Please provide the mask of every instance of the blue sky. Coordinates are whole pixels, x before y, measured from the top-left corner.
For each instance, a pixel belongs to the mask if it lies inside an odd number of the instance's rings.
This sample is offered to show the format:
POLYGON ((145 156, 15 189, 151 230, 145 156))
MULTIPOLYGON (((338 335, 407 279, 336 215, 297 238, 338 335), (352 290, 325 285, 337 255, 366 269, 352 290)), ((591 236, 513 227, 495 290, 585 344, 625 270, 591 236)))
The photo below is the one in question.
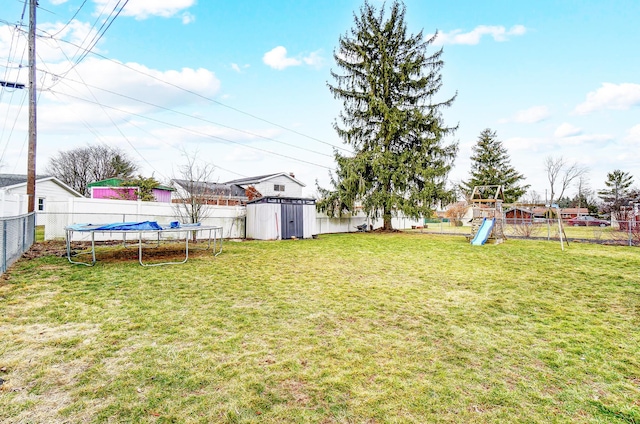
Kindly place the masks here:
MULTIPOLYGON (((332 98, 327 88, 338 38, 350 29, 361 2, 349 0, 301 1, 130 0, 85 58, 81 54, 108 19, 119 0, 86 0, 51 0, 40 0, 38 14, 39 131, 37 169, 43 173, 49 160, 58 151, 100 142, 120 146, 139 164, 141 173, 165 181, 178 174, 186 153, 217 166, 213 178, 220 182, 241 177, 291 171, 306 184, 307 195, 315 194, 315 180, 327 187, 334 146, 345 147, 331 127, 342 105, 332 98)), ((458 93, 457 101, 445 113, 445 123, 460 126, 452 140, 459 143, 460 151, 450 178, 453 183, 469 177, 471 149, 483 128, 495 129, 510 153, 512 164, 527 177, 526 182, 541 195, 548 187, 544 166, 546 156, 560 157, 588 168, 591 188, 603 189, 606 173, 619 168, 640 179, 640 58, 639 1, 443 1, 406 0, 407 20, 410 32, 439 33, 434 49, 444 47, 442 100, 458 93)), ((26 91, 3 88, 0 92, 0 172, 26 173, 26 91)), ((18 31, 24 0, 4 0, 0 16, 0 80, 27 82, 25 29, 18 31)))

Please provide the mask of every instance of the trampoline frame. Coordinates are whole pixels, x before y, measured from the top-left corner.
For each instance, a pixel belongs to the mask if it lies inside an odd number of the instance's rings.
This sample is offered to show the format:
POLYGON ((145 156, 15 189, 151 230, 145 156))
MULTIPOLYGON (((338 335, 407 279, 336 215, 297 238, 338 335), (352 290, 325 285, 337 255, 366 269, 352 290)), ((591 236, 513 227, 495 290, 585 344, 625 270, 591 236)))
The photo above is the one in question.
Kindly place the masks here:
POLYGON ((189 241, 193 232, 204 233, 208 232, 207 243, 207 247, 202 249, 194 249, 192 246, 191 250, 210 250, 213 246, 213 256, 215 257, 222 253, 223 245, 223 227, 219 226, 184 225, 177 228, 149 229, 128 229, 124 230, 104 229, 99 229, 104 225, 77 225, 65 227, 66 237, 66 253, 68 261, 73 264, 89 266, 94 266, 97 261, 96 252, 95 233, 107 234, 122 234, 123 238, 123 246, 127 248, 126 239, 127 235, 133 234, 137 235, 138 256, 138 260, 141 266, 148 267, 167 265, 182 264, 186 263, 188 259, 190 250, 189 241), (183 260, 175 261, 152 263, 145 263, 143 259, 143 235, 155 234, 158 248, 160 244, 161 236, 166 233, 178 233, 177 241, 181 241, 180 233, 184 232, 185 256, 183 260), (74 232, 83 233, 89 233, 91 236, 91 247, 90 249, 72 254, 71 244, 74 232), (91 254, 91 262, 85 262, 71 259, 74 257, 87 254, 91 254))

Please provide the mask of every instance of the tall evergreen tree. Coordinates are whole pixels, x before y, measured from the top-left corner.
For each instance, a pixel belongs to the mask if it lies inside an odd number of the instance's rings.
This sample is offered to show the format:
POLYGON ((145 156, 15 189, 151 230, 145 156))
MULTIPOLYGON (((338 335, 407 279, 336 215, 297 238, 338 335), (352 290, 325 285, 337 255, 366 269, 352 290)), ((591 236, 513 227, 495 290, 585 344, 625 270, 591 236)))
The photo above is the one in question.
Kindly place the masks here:
POLYGON ((598 196, 603 200, 604 206, 604 211, 612 213, 617 220, 621 218, 620 212, 623 206, 626 206, 629 201, 629 194, 634 181, 633 182, 633 177, 630 173, 620 170, 615 170, 607 174, 607 179, 605 182, 606 189, 598 191, 598 196))
POLYGON ((496 132, 488 128, 480 133, 476 144, 473 148, 471 158, 472 162, 470 176, 469 180, 461 184, 462 190, 470 195, 474 186, 491 185, 502 185, 504 190, 504 195, 506 204, 515 202, 526 193, 530 185, 522 185, 519 183, 525 179, 522 174, 518 173, 510 163, 510 158, 506 149, 498 138, 496 132))
POLYGON ((619 203, 622 198, 624 198, 633 184, 633 177, 630 173, 619 170, 615 170, 607 174, 607 179, 605 182, 606 189, 601 190, 597 193, 605 202, 615 204, 619 203))
POLYGON ((405 20, 405 5, 395 0, 387 17, 384 7, 378 11, 366 1, 354 19, 354 27, 339 39, 339 46, 333 55, 341 73, 331 71, 335 84, 328 84, 331 93, 343 102, 343 110, 334 126, 338 134, 353 150, 353 154, 343 155, 337 149, 334 153, 337 164, 336 174, 331 176, 332 190, 319 188, 322 198, 318 203, 319 209, 333 215, 354 210, 359 202, 369 217, 383 217, 384 229, 392 229, 391 220, 393 214, 399 211, 410 217, 428 216, 439 200, 449 200, 453 195, 446 187, 446 179, 457 153, 457 144, 445 144, 444 138, 454 132, 457 127, 448 127, 443 124, 440 110, 451 105, 456 96, 442 102, 433 101, 442 85, 440 71, 443 66, 441 49, 428 56, 427 49, 435 39, 435 35, 425 41, 422 32, 408 35, 405 20))

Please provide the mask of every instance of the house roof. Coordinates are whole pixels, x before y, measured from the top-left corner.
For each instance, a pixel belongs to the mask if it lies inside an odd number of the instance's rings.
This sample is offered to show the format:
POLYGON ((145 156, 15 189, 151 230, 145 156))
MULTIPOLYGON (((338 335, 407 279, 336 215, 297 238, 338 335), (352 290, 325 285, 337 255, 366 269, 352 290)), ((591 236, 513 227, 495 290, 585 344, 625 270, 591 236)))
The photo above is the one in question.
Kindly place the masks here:
POLYGON ((244 178, 228 181, 224 184, 227 184, 250 185, 260 183, 279 176, 284 176, 295 182, 303 187, 307 186, 289 173, 282 172, 280 173, 270 174, 244 178))
POLYGON ((522 207, 513 207, 508 209, 504 212, 505 214, 512 211, 518 211, 529 214, 533 214, 533 211, 530 209, 522 207))
POLYGON ((560 210, 562 214, 588 214, 589 212, 588 208, 564 208, 560 210))
POLYGON ((195 182, 179 179, 174 179, 173 181, 185 190, 189 192, 191 188, 197 189, 201 194, 235 197, 245 198, 246 194, 245 189, 236 184, 205 182, 195 182))
MULTIPOLYGON (((27 175, 17 174, 0 174, 0 189, 7 190, 18 188, 27 184, 27 175)), ((36 176, 36 184, 50 181, 56 184, 76 197, 84 197, 84 196, 54 176, 42 175, 40 176, 36 176)))
MULTIPOLYGON (((0 174, 0 188, 10 187, 15 186, 22 184, 26 184, 27 180, 27 175, 17 174, 0 174)), ((37 175, 36 178, 37 181, 51 177, 48 175, 37 175)))

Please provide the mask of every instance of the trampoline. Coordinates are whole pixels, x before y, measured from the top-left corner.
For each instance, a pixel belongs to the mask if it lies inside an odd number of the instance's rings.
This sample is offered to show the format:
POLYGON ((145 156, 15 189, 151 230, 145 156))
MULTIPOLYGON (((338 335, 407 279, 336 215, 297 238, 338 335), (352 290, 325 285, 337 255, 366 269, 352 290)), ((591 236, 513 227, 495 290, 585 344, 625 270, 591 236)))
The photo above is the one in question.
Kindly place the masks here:
POLYGON ((75 224, 65 227, 66 239, 66 250, 67 258, 70 263, 88 266, 93 266, 97 263, 95 234, 113 234, 122 235, 122 246, 127 248, 127 237, 131 236, 138 241, 133 244, 137 245, 138 255, 138 260, 141 266, 147 267, 164 265, 183 264, 187 262, 190 250, 212 250, 214 258, 222 252, 223 227, 219 226, 207 226, 198 224, 185 224, 173 222, 167 225, 161 225, 154 221, 145 221, 141 222, 125 222, 106 224, 75 224), (176 261, 150 263, 144 261, 143 256, 144 249, 142 244, 147 244, 147 240, 151 239, 155 241, 156 247, 159 247, 163 237, 171 235, 173 241, 181 241, 184 237, 184 259, 176 261), (74 253, 71 248, 74 233, 90 234, 91 248, 84 251, 74 253), (206 241, 206 247, 197 249, 191 248, 189 242, 192 237, 206 241), (91 255, 91 261, 83 261, 72 259, 82 255, 91 255))

